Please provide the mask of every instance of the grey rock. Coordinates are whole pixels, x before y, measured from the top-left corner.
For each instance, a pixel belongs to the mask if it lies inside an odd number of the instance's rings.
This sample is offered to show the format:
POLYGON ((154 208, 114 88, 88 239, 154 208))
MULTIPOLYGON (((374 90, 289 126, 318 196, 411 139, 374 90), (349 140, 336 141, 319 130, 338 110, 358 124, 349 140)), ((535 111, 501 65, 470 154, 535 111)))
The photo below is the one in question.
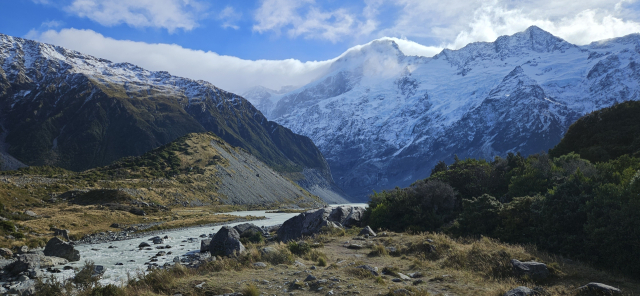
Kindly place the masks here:
POLYGON ((152 240, 153 243, 156 244, 163 244, 164 242, 164 240, 162 238, 158 237, 154 237, 152 240))
POLYGON ((101 265, 95 265, 94 268, 92 275, 93 277, 100 276, 106 271, 105 267, 101 265))
POLYGON ((30 210, 26 210, 25 212, 24 210, 24 214, 31 217, 38 217, 38 215, 34 212, 30 210))
POLYGON ((36 254, 21 254, 16 257, 17 260, 10 265, 4 270, 8 270, 11 275, 17 275, 23 272, 34 269, 38 269, 41 267, 40 262, 41 264, 41 259, 40 255, 36 254))
POLYGON ((65 240, 69 241, 69 230, 63 229, 53 228, 53 227, 49 229, 54 232, 54 236, 60 236, 64 238, 65 240))
POLYGON ((138 247, 139 248, 151 247, 149 246, 151 245, 147 243, 147 242, 143 242, 139 244, 138 247))
POLYGON ((58 257, 50 256, 46 256, 42 255, 44 256, 40 256, 40 267, 42 268, 46 268, 55 266, 60 265, 64 265, 68 263, 69 262, 67 259, 58 257))
POLYGON ((15 284, 10 286, 9 289, 9 294, 14 294, 22 296, 31 295, 36 295, 35 285, 35 281, 31 280, 27 280, 27 281, 18 282, 15 284))
POLYGON ((237 231, 232 228, 227 226, 223 226, 216 234, 212 239, 209 250, 212 255, 230 256, 235 253, 239 254, 243 253, 245 249, 244 245, 239 241, 240 237, 237 231))
POLYGON ((375 237, 376 235, 376 233, 369 227, 371 226, 366 226, 360 231, 359 235, 366 235, 375 237))
POLYGON ((594 282, 592 282, 579 288, 582 292, 590 292, 597 295, 622 295, 622 291, 619 289, 605 284, 594 282))
POLYGON ((359 225, 365 209, 361 207, 345 206, 340 206, 336 207, 326 207, 321 209, 308 211, 291 218, 283 223, 277 232, 279 241, 288 241, 297 239, 304 236, 310 236, 318 233, 324 227, 347 227, 359 225))
POLYGON ((402 279, 398 278, 393 278, 392 281, 395 282, 402 282, 402 279))
POLYGON ((404 281, 405 280, 411 280, 411 277, 410 277, 406 275, 401 273, 397 273, 398 277, 404 281))
POLYGON ((240 236, 246 235, 246 233, 250 232, 254 232, 262 234, 264 236, 268 234, 264 229, 251 223, 244 223, 233 227, 238 232, 240 236))
POLYGON ((0 258, 0 270, 1 270, 8 266, 12 264, 17 260, 13 259, 4 259, 0 258))
POLYGON ((549 272, 545 264, 543 263, 533 261, 523 262, 512 258, 511 262, 513 267, 513 270, 516 276, 527 276, 532 279, 536 280, 543 279, 547 278, 549 276, 549 272))
POLYGON ((317 278, 314 276, 310 274, 310 275, 307 276, 304 281, 306 282, 309 281, 315 281, 317 278))
POLYGON ((203 239, 205 240, 201 240, 200 253, 209 252, 210 245, 211 243, 211 239, 203 239))
POLYGON ((45 256, 53 256, 57 257, 64 258, 70 261, 80 261, 80 256, 79 252, 73 246, 68 243, 63 241, 56 237, 52 238, 46 245, 44 251, 45 256))
POLYGON ((380 274, 377 272, 377 268, 372 267, 368 265, 362 265, 355 267, 357 268, 364 269, 370 271, 374 276, 378 276, 380 274))
POLYGON ((515 288, 505 293, 504 296, 522 296, 537 295, 537 293, 533 290, 527 287, 521 286, 516 288, 515 288))
POLYGON ((23 245, 23 246, 17 248, 16 251, 17 254, 24 254, 28 253, 29 249, 27 246, 23 245))
POLYGON ((347 247, 350 249, 354 249, 358 250, 363 248, 363 246, 359 244, 351 244, 347 247))
POLYGON ((252 264, 254 265, 253 266, 255 267, 264 268, 268 266, 263 262, 257 262, 252 264))

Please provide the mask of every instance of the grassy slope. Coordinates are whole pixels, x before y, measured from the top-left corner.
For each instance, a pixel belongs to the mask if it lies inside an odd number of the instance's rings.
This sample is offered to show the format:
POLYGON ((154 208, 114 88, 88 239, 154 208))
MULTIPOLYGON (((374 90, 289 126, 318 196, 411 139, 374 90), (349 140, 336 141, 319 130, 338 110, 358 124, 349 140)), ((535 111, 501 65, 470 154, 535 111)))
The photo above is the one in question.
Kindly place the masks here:
MULTIPOLYGON (((211 140, 228 149, 234 149, 212 133, 190 134, 138 157, 125 158, 109 166, 89 170, 77 173, 54 167, 32 167, 6 172, 0 179, 0 200, 5 208, 0 215, 15 220, 27 237, 23 240, 12 241, 0 236, 0 245, 17 244, 41 245, 44 240, 28 233, 49 233, 49 227, 68 228, 76 238, 84 234, 110 230, 111 223, 135 224, 161 221, 166 228, 226 221, 232 218, 223 216, 213 216, 212 213, 237 209, 250 209, 256 206, 228 206, 224 196, 217 193, 219 178, 216 174, 219 168, 225 168, 229 163, 210 145, 211 140), (146 209, 147 217, 136 216, 126 211, 113 211, 101 205, 107 202, 129 205, 134 200, 168 206, 170 211, 146 209), (12 215, 13 211, 21 213, 25 210, 32 210, 41 217, 34 219, 21 215, 12 215), (195 202, 204 206, 183 211, 183 205, 195 202), (114 190, 115 195, 109 195, 110 190, 114 190)), ((290 205, 307 206, 318 202, 317 198, 300 189, 300 195, 289 201, 290 205)))

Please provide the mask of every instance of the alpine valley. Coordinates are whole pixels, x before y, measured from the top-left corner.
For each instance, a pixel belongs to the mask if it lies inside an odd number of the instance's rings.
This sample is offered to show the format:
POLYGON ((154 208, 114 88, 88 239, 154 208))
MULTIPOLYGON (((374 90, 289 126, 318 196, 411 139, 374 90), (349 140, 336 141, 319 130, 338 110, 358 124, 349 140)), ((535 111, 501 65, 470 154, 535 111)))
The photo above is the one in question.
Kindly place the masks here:
POLYGON ((431 169, 440 160, 453 161, 454 156, 492 159, 496 155, 503 156, 510 152, 520 152, 524 155, 546 151, 556 145, 573 122, 584 114, 624 101, 640 99, 640 33, 580 46, 573 45, 535 26, 514 35, 500 37, 494 42, 475 42, 457 50, 446 49, 433 57, 407 56, 392 39, 381 39, 350 49, 335 60, 326 74, 308 85, 283 93, 257 86, 243 95, 270 119, 300 134, 310 137, 327 159, 337 184, 352 196, 364 200, 371 191, 408 185, 429 175, 431 169))
POLYGON ((211 132, 230 145, 241 148, 278 173, 328 202, 346 202, 345 195, 334 183, 327 162, 311 140, 267 119, 245 99, 220 89, 207 82, 175 77, 166 72, 152 72, 128 63, 115 63, 60 47, 0 34, 0 121, 2 149, 2 169, 13 169, 25 166, 49 165, 77 171, 108 165, 123 157, 138 156, 187 134, 211 132))

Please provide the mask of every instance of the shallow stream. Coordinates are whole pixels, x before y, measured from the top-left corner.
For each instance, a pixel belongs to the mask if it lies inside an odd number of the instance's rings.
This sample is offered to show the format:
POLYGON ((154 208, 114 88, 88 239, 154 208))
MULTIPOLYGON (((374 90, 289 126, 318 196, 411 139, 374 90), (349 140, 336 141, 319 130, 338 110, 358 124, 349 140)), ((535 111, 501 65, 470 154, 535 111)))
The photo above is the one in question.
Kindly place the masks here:
MULTIPOLYGON (((80 252, 81 260, 76 262, 72 262, 66 265, 76 268, 82 267, 87 260, 91 260, 97 265, 105 266, 105 271, 100 282, 104 284, 112 284, 121 285, 127 281, 129 276, 135 276, 147 270, 146 262, 160 251, 170 252, 173 254, 157 257, 157 264, 161 266, 168 262, 173 264, 173 259, 177 256, 181 257, 190 253, 200 252, 201 235, 208 235, 217 232, 223 224, 218 226, 197 226, 184 229, 168 230, 156 234, 128 240, 108 242, 106 243, 77 245, 76 249, 80 252), (161 250, 155 249, 156 246, 149 239, 155 236, 164 237, 166 234, 169 238, 164 240, 161 246, 171 245, 171 248, 161 250), (148 242, 154 250, 141 250, 137 247, 143 242, 148 242), (120 263, 123 265, 115 265, 120 263)), ((222 214, 245 216, 265 217, 265 219, 248 222, 259 226, 271 226, 281 224, 299 214, 295 213, 267 213, 267 211, 238 211, 222 214)), ((64 270, 55 276, 60 279, 71 277, 75 274, 73 270, 64 270)), ((366 204, 349 204, 349 205, 366 207, 366 204)), ((234 226, 245 222, 224 224, 234 226)), ((57 266, 61 271, 64 266, 57 266)))

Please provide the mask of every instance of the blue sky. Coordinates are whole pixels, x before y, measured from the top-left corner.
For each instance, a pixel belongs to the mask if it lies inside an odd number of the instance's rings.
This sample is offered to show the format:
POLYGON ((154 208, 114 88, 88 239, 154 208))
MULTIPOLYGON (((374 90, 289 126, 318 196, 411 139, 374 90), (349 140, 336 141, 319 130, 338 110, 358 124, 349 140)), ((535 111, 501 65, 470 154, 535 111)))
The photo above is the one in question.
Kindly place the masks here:
POLYGON ((493 41, 499 36, 519 32, 534 24, 574 44, 586 44, 593 41, 640 32, 640 4, 637 0, 530 1, 500 0, 481 1, 477 0, 367 0, 351 1, 325 0, 249 0, 237 1, 215 0, 1 0, 0 33, 56 44, 117 62, 130 62, 152 70, 166 70, 175 75, 207 80, 225 89, 241 93, 251 86, 262 85, 275 89, 287 85, 300 85, 310 82, 324 71, 330 62, 351 47, 385 37, 394 37, 406 54, 432 56, 444 48, 456 49, 474 41, 493 41))

